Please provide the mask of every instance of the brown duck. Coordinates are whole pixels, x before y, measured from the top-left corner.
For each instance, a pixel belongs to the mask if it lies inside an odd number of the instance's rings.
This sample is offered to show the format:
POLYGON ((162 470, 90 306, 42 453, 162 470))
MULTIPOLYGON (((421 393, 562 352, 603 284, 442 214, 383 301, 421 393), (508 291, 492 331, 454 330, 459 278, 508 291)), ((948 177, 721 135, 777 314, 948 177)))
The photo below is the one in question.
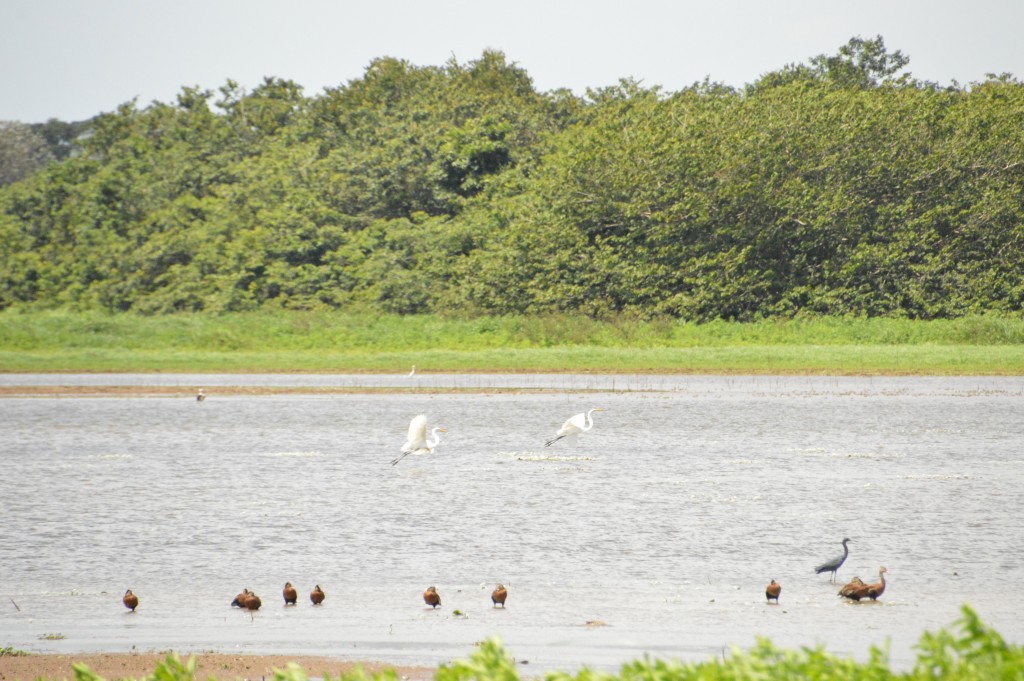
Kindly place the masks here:
POLYGON ((779 584, 773 579, 767 587, 765 592, 767 601, 771 601, 773 600, 778 603, 780 592, 781 594, 781 585, 779 584))
POLYGON ((139 603, 138 597, 133 593, 131 589, 128 589, 125 593, 123 597, 123 604, 133 612, 134 612, 139 603))
POLYGON ((500 604, 504 609, 507 596, 507 591, 503 584, 498 584, 491 594, 492 602, 492 607, 496 607, 500 604))
POLYGON ((295 605, 297 602, 297 591, 289 581, 284 586, 282 594, 284 599, 285 605, 295 605))
POLYGON ((879 581, 866 586, 866 595, 874 601, 878 599, 885 591, 886 585, 884 574, 887 573, 887 568, 883 566, 879 570, 879 581))
POLYGON ((321 605, 325 598, 325 594, 319 585, 316 585, 310 594, 310 599, 313 605, 321 605))
POLYGON ((247 599, 244 603, 244 607, 252 611, 258 610, 262 604, 261 599, 254 593, 250 592, 247 599))
POLYGON ((236 607, 245 607, 245 603, 252 592, 246 588, 241 592, 239 593, 231 603, 231 606, 236 607))
POLYGON ((426 589, 423 595, 425 603, 433 608, 435 608, 441 605, 441 600, 435 586, 431 586, 426 589))
POLYGON ((867 596, 868 585, 863 582, 859 577, 855 576, 851 581, 842 587, 838 593, 839 596, 855 601, 857 601, 867 596))

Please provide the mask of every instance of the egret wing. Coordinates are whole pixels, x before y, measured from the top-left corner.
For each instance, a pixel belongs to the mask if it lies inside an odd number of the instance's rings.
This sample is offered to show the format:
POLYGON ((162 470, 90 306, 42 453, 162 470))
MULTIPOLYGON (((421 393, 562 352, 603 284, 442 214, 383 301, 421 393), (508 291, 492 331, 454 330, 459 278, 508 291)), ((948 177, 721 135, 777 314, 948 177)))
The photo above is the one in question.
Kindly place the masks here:
POLYGON ((558 432, 558 435, 563 436, 568 436, 573 434, 577 434, 583 431, 586 421, 586 416, 584 413, 580 413, 567 420, 562 426, 558 432))
POLYGON ((407 440, 401 447, 402 454, 391 462, 392 466, 396 464, 400 461, 407 455, 411 453, 421 453, 427 446, 426 438, 427 430, 427 420, 425 415, 418 415, 411 420, 408 431, 407 440))
POLYGON ((411 451, 422 448, 426 446, 427 426, 427 419, 425 415, 418 415, 411 420, 409 427, 406 444, 403 447, 403 451, 411 451))

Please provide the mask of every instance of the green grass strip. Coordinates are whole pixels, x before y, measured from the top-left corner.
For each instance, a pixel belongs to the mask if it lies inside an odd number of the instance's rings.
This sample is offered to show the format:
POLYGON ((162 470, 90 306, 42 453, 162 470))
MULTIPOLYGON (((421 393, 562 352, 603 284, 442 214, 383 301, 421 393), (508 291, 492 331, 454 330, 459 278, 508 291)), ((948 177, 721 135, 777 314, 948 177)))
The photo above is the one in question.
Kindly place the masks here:
POLYGON ((406 317, 284 311, 220 315, 174 315, 158 317, 61 312, 0 313, 0 372, 406 372, 413 363, 423 372, 620 372, 812 374, 1024 375, 1024 320, 995 316, 935 321, 887 319, 832 318, 744 324, 723 322, 698 325, 669 320, 641 321, 618 319, 600 322, 571 316, 485 318, 462 320, 437 317, 406 317))

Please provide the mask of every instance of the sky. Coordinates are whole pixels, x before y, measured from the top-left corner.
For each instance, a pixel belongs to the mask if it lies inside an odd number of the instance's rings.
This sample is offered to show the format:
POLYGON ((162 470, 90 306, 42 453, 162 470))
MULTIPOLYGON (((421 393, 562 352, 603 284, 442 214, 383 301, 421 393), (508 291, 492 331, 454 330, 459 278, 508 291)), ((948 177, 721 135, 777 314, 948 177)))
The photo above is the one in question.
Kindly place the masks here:
POLYGON ((754 81, 761 75, 821 54, 833 54, 852 37, 882 36, 889 51, 900 50, 911 59, 908 69, 916 78, 947 84, 981 81, 987 73, 1009 72, 1024 80, 1024 0, 699 0, 505 0, 359 0, 23 0, 0 0, 0 119, 36 123, 51 119, 81 121, 135 99, 140 109, 153 101, 173 103, 184 86, 215 91, 230 79, 251 90, 268 77, 291 79, 310 97, 361 77, 371 60, 388 55, 422 66, 442 65, 453 57, 462 64, 477 58, 487 49, 499 50, 528 73, 539 91, 568 88, 579 94, 629 78, 672 92, 707 78, 737 87, 754 81))

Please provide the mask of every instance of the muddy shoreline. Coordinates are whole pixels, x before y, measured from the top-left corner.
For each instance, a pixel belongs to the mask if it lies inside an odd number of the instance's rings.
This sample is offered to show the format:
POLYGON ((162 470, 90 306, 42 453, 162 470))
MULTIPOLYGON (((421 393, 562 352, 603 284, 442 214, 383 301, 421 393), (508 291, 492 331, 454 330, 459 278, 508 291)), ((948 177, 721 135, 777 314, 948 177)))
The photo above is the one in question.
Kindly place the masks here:
MULTIPOLYGON (((183 653, 178 656, 184 662, 194 655, 196 659, 196 679, 216 678, 220 681, 273 678, 275 669, 284 669, 290 663, 298 664, 310 678, 330 676, 336 680, 342 674, 361 667, 370 674, 393 668, 401 679, 412 681, 424 681, 433 678, 435 670, 427 667, 402 667, 370 662, 355 662, 325 657, 275 655, 240 655, 216 653, 183 653)), ((42 678, 55 680, 76 678, 73 665, 80 663, 106 679, 140 679, 152 675, 158 664, 164 661, 169 653, 104 653, 0 655, 0 681, 31 681, 42 678)))
MULTIPOLYGON (((566 390, 554 388, 466 387, 365 387, 323 386, 218 386, 214 389, 206 388, 206 397, 214 399, 218 396, 319 395, 389 394, 550 394, 566 392, 566 390)), ((11 397, 176 397, 195 398, 196 390, 175 386, 140 386, 136 385, 88 386, 79 385, 61 386, 40 385, 36 386, 0 386, 0 398, 11 397)), ((602 392, 598 390, 573 388, 573 393, 602 392)))

